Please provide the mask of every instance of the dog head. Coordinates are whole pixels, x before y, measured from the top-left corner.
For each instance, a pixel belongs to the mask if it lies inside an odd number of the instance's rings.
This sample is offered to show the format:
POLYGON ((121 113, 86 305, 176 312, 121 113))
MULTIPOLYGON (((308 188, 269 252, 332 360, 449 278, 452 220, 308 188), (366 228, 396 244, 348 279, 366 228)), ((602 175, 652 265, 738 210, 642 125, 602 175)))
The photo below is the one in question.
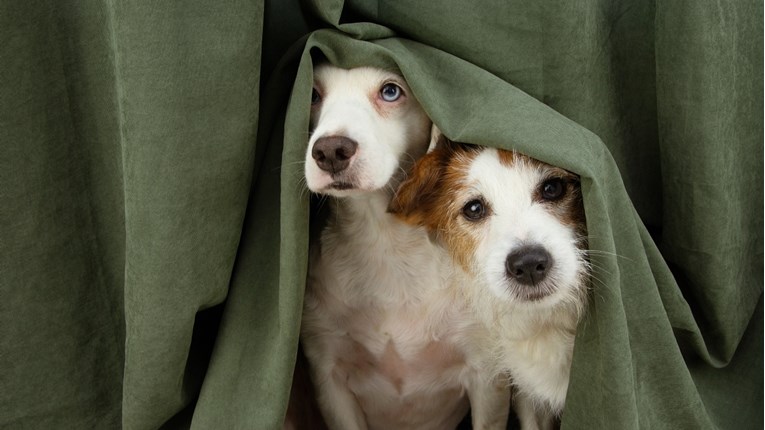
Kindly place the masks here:
POLYGON ((450 142, 434 128, 430 152, 417 162, 409 178, 403 182, 388 209, 408 223, 425 226, 448 251, 467 273, 482 280, 494 296, 517 303, 538 306, 554 306, 562 302, 581 304, 588 280, 588 264, 586 260, 586 227, 579 178, 574 174, 511 151, 450 142))
POLYGON ((343 69, 324 63, 315 68, 311 115, 311 136, 306 154, 305 175, 308 187, 311 191, 340 197, 382 189, 402 172, 402 168, 423 154, 426 150, 430 121, 411 92, 403 78, 397 74, 374 68, 364 67, 352 69, 343 69))

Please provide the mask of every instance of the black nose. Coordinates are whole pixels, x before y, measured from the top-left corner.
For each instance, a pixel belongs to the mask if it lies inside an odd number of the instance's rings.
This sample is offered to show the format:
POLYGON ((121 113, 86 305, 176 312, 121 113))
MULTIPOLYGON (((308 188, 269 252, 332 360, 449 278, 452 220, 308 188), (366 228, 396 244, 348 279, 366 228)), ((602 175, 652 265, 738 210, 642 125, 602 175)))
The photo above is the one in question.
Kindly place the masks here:
POLYGON ((316 162, 319 168, 330 173, 337 173, 347 168, 350 163, 350 159, 356 152, 358 146, 357 142, 349 138, 341 136, 330 136, 320 138, 315 142, 312 151, 312 157, 316 162))
POLYGON ((542 246, 535 245, 521 247, 511 252, 506 259, 506 271, 509 278, 526 285, 537 285, 544 279, 552 266, 552 258, 548 252, 542 246))

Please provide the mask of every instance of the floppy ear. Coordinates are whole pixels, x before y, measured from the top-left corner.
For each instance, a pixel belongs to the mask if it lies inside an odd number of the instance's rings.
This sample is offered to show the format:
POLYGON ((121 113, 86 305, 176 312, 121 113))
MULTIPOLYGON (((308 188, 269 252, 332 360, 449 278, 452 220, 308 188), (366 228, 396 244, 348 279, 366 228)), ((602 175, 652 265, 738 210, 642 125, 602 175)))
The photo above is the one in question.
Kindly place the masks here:
POLYGON ((437 148, 442 146, 445 142, 447 140, 435 123, 433 123, 431 129, 431 134, 429 146, 427 152, 428 153, 432 152, 437 148))
POLYGON ((409 176, 399 187, 388 207, 388 212, 393 214, 403 221, 413 225, 425 225, 427 211, 431 208, 436 199, 441 175, 447 160, 443 149, 439 148, 428 153, 415 163, 409 176))

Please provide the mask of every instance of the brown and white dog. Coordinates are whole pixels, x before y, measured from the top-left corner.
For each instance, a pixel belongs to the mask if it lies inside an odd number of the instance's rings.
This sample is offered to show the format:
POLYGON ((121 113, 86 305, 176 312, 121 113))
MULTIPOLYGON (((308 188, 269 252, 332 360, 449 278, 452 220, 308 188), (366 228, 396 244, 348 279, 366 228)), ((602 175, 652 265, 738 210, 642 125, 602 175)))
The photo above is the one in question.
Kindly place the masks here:
POLYGON ((411 224, 425 226, 442 246, 447 249, 462 272, 464 297, 490 332, 489 336, 478 341, 477 350, 486 352, 484 364, 498 375, 508 373, 514 389, 514 401, 523 429, 551 428, 564 407, 577 322, 585 310, 589 275, 589 264, 586 258, 586 226, 578 176, 574 174, 511 151, 450 142, 434 127, 430 152, 417 162, 410 177, 400 187, 390 206, 390 211, 411 224))
POLYGON ((426 229, 401 222, 386 210, 407 168, 427 151, 431 123, 401 76, 374 68, 341 69, 324 63, 315 69, 311 119, 312 132, 306 156, 305 175, 309 190, 327 196, 331 212, 318 243, 312 243, 308 283, 305 296, 301 338, 322 413, 330 429, 454 429, 472 406, 473 428, 506 428, 510 390, 496 381, 485 378, 475 365, 469 341, 480 328, 463 300, 457 300, 450 256, 430 242, 426 229))

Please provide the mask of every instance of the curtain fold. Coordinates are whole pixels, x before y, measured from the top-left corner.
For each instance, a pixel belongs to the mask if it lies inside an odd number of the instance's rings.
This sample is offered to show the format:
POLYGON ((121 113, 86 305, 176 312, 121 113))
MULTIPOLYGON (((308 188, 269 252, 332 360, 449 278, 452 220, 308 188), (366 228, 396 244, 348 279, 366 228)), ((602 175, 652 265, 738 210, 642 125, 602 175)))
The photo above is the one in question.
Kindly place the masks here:
POLYGON ((579 3, 486 1, 479 5, 458 1, 315 0, 142 3, 116 1, 65 3, 38 0, 20 4, 0 0, 0 428, 197 428, 279 428, 285 412, 297 344, 307 259, 309 206, 302 175, 310 103, 312 52, 342 66, 373 65, 400 70, 430 116, 450 139, 514 149, 581 174, 595 271, 591 309, 579 329, 563 428, 762 428, 763 143, 763 4, 753 1, 591 0, 579 3))

